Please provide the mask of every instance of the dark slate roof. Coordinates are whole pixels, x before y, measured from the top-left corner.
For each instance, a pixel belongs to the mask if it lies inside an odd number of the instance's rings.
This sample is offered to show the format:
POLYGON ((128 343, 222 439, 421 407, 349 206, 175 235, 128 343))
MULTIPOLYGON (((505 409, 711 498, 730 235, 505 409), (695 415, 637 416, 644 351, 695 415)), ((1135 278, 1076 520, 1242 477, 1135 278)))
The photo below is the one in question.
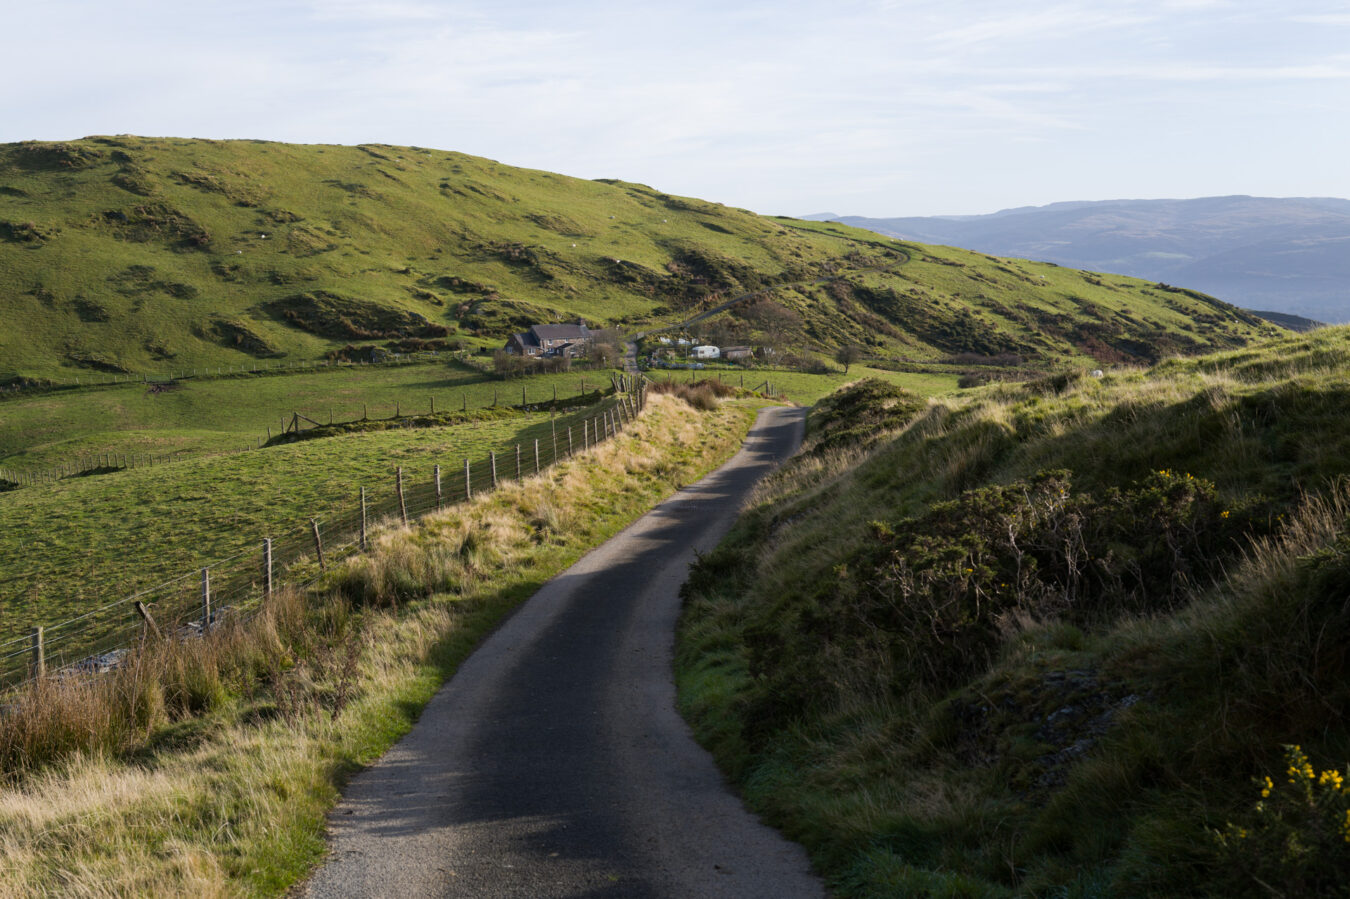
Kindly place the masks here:
POLYGON ((590 337, 590 331, 585 325, 569 324, 555 324, 551 325, 533 325, 530 330, 537 340, 575 340, 586 339, 590 337))

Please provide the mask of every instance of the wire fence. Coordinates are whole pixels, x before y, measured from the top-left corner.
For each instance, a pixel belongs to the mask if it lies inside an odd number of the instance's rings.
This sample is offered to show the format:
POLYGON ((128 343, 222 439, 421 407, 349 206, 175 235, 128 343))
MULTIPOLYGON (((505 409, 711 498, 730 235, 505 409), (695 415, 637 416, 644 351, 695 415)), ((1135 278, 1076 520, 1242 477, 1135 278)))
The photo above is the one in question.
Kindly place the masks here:
POLYGON ((283 362, 255 362, 246 366, 217 366, 176 369, 166 373, 140 373, 122 372, 102 374, 89 374, 62 379, 44 378, 21 378, 12 383, 0 385, 0 397, 15 395, 97 387, 113 387, 128 384, 163 384, 179 380, 235 377, 248 375, 289 374, 305 371, 343 370, 355 367, 376 366, 396 366, 439 361, 449 358, 468 359, 464 351, 454 351, 442 354, 434 351, 400 354, 390 353, 388 358, 377 361, 320 360, 283 362))
POLYGON ((424 516, 490 492, 505 483, 525 479, 614 437, 636 418, 646 404, 647 380, 615 373, 613 394, 531 429, 522 441, 481 449, 478 455, 445 460, 427 469, 394 468, 387 483, 353 487, 350 494, 282 533, 257 537, 256 549, 201 564, 177 577, 62 621, 33 627, 30 632, 0 641, 0 688, 13 688, 35 677, 112 670, 147 633, 183 638, 202 634, 220 620, 253 614, 273 589, 309 586, 331 565, 367 548, 369 535, 382 524, 410 524, 424 516))
POLYGON ((340 418, 331 404, 322 411, 310 408, 281 415, 274 422, 260 425, 259 436, 249 443, 236 449, 222 449, 207 453, 184 451, 165 453, 136 453, 101 452, 72 456, 45 470, 18 470, 0 467, 0 485, 30 487, 56 483, 67 478, 104 474, 124 470, 150 467, 208 455, 221 456, 262 449, 287 434, 301 435, 318 428, 382 422, 411 427, 445 424, 447 416, 511 403, 518 395, 520 402, 515 406, 525 411, 544 411, 599 401, 607 382, 592 376, 590 382, 584 375, 574 381, 555 379, 545 387, 535 384, 533 398, 529 393, 530 385, 503 382, 493 389, 491 403, 487 402, 485 392, 470 405, 467 389, 448 395, 443 392, 439 406, 435 394, 429 394, 416 401, 384 401, 378 407, 367 403, 346 404, 340 418))

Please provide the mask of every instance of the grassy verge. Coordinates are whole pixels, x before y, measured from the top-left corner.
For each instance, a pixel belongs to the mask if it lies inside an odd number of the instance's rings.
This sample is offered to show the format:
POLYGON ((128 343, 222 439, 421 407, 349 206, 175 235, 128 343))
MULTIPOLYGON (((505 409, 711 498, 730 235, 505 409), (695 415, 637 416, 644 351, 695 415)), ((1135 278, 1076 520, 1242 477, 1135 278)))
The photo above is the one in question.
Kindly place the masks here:
POLYGON ((155 665, 161 675, 138 677, 136 665, 100 685, 105 694, 90 700, 91 687, 54 685, 28 718, 36 730, 24 743, 16 726, 6 730, 7 784, 0 792, 0 895, 277 895, 304 875, 322 857, 324 817, 345 780, 409 729, 423 705, 491 626, 542 583, 682 484, 700 477, 735 452, 753 416, 752 407, 728 403, 704 414, 673 398, 654 396, 641 420, 613 441, 547 472, 426 520, 421 528, 380 533, 371 552, 344 565, 314 595, 286 597, 248 626, 174 649, 155 665), (57 746, 44 757, 22 747, 57 746), (115 721, 115 728, 97 725, 98 717, 115 721))
POLYGON ((817 406, 803 454, 762 486, 753 509, 693 573, 677 661, 682 710, 754 807, 808 849, 840 894, 850 896, 1342 895, 1349 856, 1350 693, 1350 611, 1344 601, 1350 527, 1344 401, 1350 378, 1350 330, 1332 329, 1234 353, 1164 363, 1152 370, 1098 379, 1071 375, 974 391, 966 401, 921 401, 880 384, 857 386, 817 406))
POLYGON ((666 381, 685 383, 707 380, 719 380, 729 385, 752 389, 762 386, 766 380, 773 386, 775 393, 801 405, 811 405, 844 385, 866 378, 878 379, 924 396, 938 396, 956 393, 960 374, 937 374, 882 370, 854 365, 848 372, 836 371, 820 374, 786 370, 753 369, 745 372, 725 371, 676 372, 668 371, 652 371, 647 374, 657 382, 666 381))

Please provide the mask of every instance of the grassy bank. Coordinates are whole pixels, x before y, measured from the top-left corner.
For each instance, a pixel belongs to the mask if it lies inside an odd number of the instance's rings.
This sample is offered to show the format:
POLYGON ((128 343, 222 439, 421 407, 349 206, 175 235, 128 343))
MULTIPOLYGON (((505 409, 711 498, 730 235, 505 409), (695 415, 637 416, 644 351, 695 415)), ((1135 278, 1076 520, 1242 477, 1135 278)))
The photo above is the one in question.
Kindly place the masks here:
POLYGON ((1151 370, 1101 378, 1074 373, 927 402, 876 382, 834 395, 812 412, 805 452, 769 481, 726 543, 696 566, 677 661, 682 708, 757 810, 805 845, 842 896, 1340 895, 1350 855, 1348 816, 1350 616, 1343 598, 1350 530, 1344 477, 1350 475, 1345 400, 1350 384, 1350 331, 1330 329, 1233 353, 1163 363, 1151 370))
POLYGON ((775 394, 800 405, 810 405, 844 385, 866 378, 875 378, 924 396, 937 396, 955 393, 958 389, 959 373, 939 374, 881 370, 855 365, 849 371, 833 370, 823 373, 810 373, 790 370, 754 369, 743 373, 734 371, 701 371, 697 372, 651 371, 647 376, 658 382, 693 383, 707 379, 722 380, 725 384, 753 389, 770 384, 775 394))
POLYGON ((543 582, 666 495, 715 467, 738 447, 754 410, 729 403, 702 414, 677 399, 653 396, 643 417, 614 441, 555 468, 427 520, 415 530, 388 529, 376 537, 371 552, 342 566, 312 595, 288 595, 252 623, 165 652, 92 687, 54 685, 29 716, 36 735, 24 743, 16 726, 6 730, 6 786, 0 792, 0 895, 279 895, 322 857, 324 817, 343 782, 410 728, 420 709, 486 630, 543 582), (23 746, 57 747, 43 759, 23 746))

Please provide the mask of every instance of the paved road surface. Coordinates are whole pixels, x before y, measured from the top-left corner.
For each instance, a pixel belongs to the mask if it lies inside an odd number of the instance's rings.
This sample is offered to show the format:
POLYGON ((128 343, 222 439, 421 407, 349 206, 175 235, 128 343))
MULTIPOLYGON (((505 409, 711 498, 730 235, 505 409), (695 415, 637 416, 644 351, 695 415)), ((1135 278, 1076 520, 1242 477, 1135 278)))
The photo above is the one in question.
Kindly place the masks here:
POLYGON ((680 899, 824 896, 803 851, 757 821, 728 790, 709 756, 695 744, 675 709, 670 657, 679 606, 677 592, 696 548, 705 552, 724 534, 752 482, 792 451, 800 439, 804 409, 765 409, 741 453, 719 471, 675 496, 546 585, 484 643, 428 706, 415 729, 376 765, 356 778, 332 816, 332 857, 307 886, 308 897, 676 897, 680 899))

